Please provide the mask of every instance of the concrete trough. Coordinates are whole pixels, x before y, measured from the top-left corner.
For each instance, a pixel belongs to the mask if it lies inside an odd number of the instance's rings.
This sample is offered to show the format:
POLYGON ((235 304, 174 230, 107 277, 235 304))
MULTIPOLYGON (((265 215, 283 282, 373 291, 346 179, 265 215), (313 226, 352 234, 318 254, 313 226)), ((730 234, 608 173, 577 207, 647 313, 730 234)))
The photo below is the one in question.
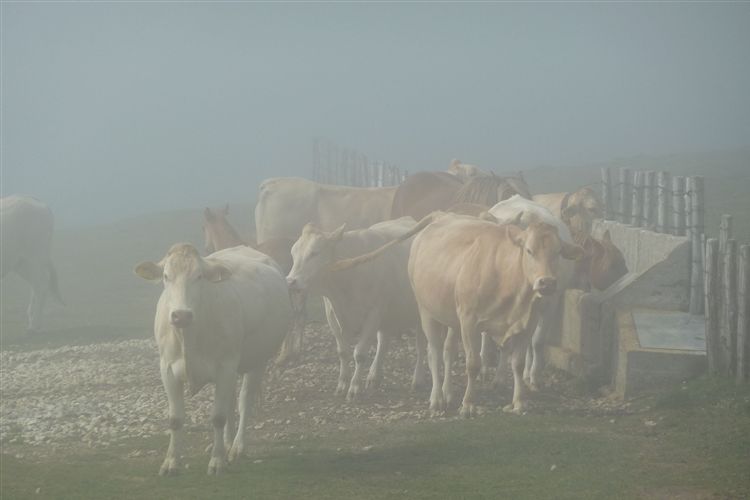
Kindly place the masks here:
POLYGON ((692 317, 685 313, 689 302, 690 248, 687 238, 662 234, 609 221, 596 221, 592 233, 600 238, 606 229, 625 257, 630 273, 603 292, 566 291, 559 326, 550 330, 559 333, 545 343, 548 363, 577 376, 594 378, 602 385, 610 384, 618 395, 625 398, 662 384, 678 382, 705 372, 706 366, 704 316, 692 317))

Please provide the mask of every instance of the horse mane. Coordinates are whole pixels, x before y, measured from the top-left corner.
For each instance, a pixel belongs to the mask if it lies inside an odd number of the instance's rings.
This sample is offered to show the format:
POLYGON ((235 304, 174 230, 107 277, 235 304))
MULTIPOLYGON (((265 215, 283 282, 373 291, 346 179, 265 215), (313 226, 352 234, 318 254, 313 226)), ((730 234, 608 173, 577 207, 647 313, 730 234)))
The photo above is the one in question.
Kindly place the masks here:
POLYGON ((525 186, 525 182, 521 179, 505 177, 500 177, 491 173, 491 175, 481 175, 470 178, 463 185, 456 193, 452 201, 453 205, 464 203, 470 203, 491 206, 516 194, 526 198, 530 197, 528 190, 525 186))

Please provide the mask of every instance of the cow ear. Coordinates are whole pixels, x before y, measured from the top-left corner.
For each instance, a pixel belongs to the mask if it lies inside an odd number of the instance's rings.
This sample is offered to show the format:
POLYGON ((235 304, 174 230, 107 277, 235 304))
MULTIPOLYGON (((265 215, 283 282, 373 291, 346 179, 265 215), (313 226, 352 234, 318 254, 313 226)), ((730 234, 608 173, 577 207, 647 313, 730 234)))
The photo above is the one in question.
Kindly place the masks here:
POLYGON ((579 260, 584 257, 584 250, 580 246, 572 244, 565 242, 561 242, 561 256, 568 260, 579 260))
POLYGON ((149 261, 139 263, 134 270, 135 274, 142 278, 146 280, 152 281, 161 280, 163 273, 163 266, 159 264, 149 261))
POLYGON ((346 222, 339 227, 328 235, 329 239, 334 240, 332 241, 337 241, 341 240, 346 227, 346 222))
POLYGON ((203 277, 207 280, 211 282, 216 283, 227 280, 231 275, 232 273, 230 269, 223 265, 218 263, 207 263, 203 272, 203 277))
POLYGON ((609 243, 611 243, 612 242, 610 232, 609 230, 606 230, 603 235, 602 237, 602 241, 609 243))
POLYGON ((507 235, 516 246, 523 248, 525 241, 525 231, 516 225, 510 224, 506 226, 507 235))
POLYGON ((578 210, 579 211, 577 206, 569 206, 564 208, 561 212, 561 217, 564 219, 569 219, 573 217, 578 214, 578 210))
POLYGON ((498 219, 492 214, 488 211, 484 211, 479 214, 479 219, 497 224, 498 223, 498 219))
POLYGON ((523 223, 523 218, 524 212, 520 211, 514 218, 510 223, 516 226, 521 227, 523 223))

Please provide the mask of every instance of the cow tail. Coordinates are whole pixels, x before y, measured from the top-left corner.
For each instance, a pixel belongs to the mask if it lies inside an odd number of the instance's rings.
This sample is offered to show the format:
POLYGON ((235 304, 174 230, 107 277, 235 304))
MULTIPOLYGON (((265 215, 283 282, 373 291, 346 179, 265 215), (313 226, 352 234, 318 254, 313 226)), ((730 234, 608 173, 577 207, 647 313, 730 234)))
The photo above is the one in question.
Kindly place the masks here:
POLYGON ((55 299, 60 305, 65 306, 65 303, 60 293, 58 286, 58 276, 54 265, 50 260, 49 265, 49 288, 52 294, 55 299))
POLYGON ((442 215, 442 212, 434 212, 424 217, 413 229, 395 239, 368 253, 355 257, 347 259, 343 259, 333 263, 329 269, 332 271, 339 271, 349 269, 373 260, 390 248, 410 238, 421 231, 428 225, 434 221, 437 215, 442 215))

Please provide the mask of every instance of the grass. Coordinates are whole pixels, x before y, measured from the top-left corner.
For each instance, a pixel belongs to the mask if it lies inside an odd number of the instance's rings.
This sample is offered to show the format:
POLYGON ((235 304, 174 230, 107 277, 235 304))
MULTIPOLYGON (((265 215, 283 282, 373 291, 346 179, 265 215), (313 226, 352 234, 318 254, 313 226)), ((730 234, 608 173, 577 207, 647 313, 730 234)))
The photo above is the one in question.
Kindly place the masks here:
POLYGON ((674 497, 701 498, 712 496, 739 498, 750 497, 750 455, 750 388, 739 389, 714 381, 701 380, 687 385, 678 393, 690 396, 675 407, 668 396, 645 401, 654 408, 614 419, 610 416, 530 415, 518 417, 495 413, 476 420, 441 420, 369 426, 301 441, 289 439, 251 442, 251 456, 231 466, 224 477, 206 477, 205 432, 190 433, 186 462, 191 466, 177 477, 161 478, 156 475, 166 446, 166 437, 138 440, 104 451, 87 450, 41 459, 15 458, 12 448, 4 450, 2 469, 2 498, 250 498, 426 498, 670 498, 674 497), (156 450, 156 454, 127 458, 134 449, 156 450), (645 421, 657 422, 651 427, 645 421))
MULTIPOLYGON (((250 458, 232 465, 224 478, 205 477, 207 428, 190 433, 186 461, 191 465, 180 477, 160 478, 156 474, 166 448, 166 437, 137 440, 102 450, 83 448, 79 443, 44 457, 21 444, 3 444, 0 468, 0 498, 310 498, 703 498, 713 496, 750 499, 750 390, 706 379, 654 398, 641 400, 637 414, 617 417, 555 414, 514 417, 494 413, 472 421, 442 420, 381 425, 364 421, 357 429, 301 440, 252 440, 250 458)), ((186 240, 202 246, 199 209, 135 218, 112 225, 57 232, 54 254, 66 307, 50 305, 46 320, 48 331, 31 337, 24 332, 28 288, 12 275, 0 283, 0 341, 3 349, 23 350, 152 336, 153 307, 161 288, 134 277, 132 267, 141 260, 161 258, 172 243, 186 240)), ((657 169, 664 168, 678 174, 705 174, 707 178, 707 230, 714 235, 720 213, 734 213, 737 240, 750 241, 750 206, 745 197, 750 187, 750 155, 634 159, 605 166, 657 169)), ((536 170, 526 176, 536 192, 567 190, 599 179, 598 165, 560 171, 536 170)), ((232 220, 247 232, 251 207, 233 207, 232 220)))

